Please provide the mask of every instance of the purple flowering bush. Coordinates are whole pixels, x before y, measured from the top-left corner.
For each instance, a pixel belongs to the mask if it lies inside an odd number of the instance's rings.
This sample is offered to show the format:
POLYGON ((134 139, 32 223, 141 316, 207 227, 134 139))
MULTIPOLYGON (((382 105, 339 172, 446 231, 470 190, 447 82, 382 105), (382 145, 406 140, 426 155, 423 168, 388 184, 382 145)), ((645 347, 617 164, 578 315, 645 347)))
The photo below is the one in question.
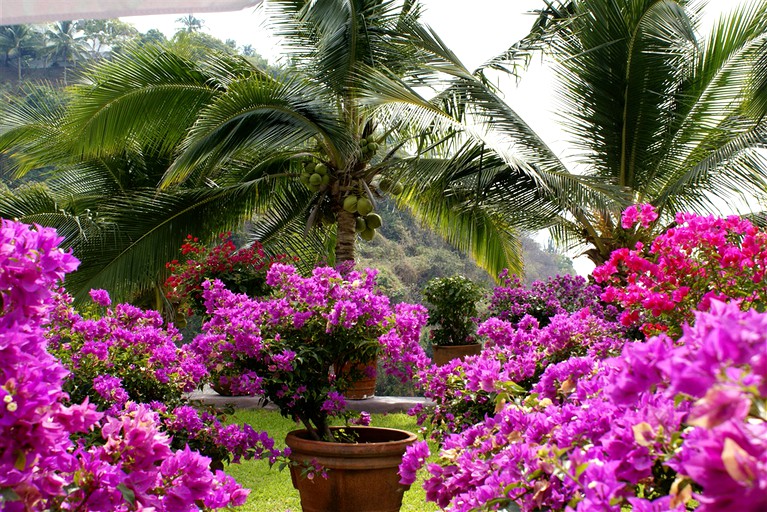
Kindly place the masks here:
POLYGON ((88 397, 103 409, 120 410, 128 400, 144 403, 157 402, 173 405, 179 402, 183 392, 193 391, 200 381, 207 376, 207 371, 197 355, 180 346, 182 336, 172 324, 165 326, 162 316, 154 310, 142 310, 129 304, 119 304, 112 308, 109 296, 104 290, 92 290, 91 295, 98 308, 91 308, 92 313, 83 317, 72 309, 64 315, 59 315, 48 331, 50 352, 59 358, 72 373, 66 382, 65 389, 75 403, 88 397))
POLYGON ((529 392, 551 365, 579 356, 602 357, 614 353, 624 342, 618 325, 590 314, 587 308, 573 314, 564 313, 556 315, 542 328, 533 316, 525 316, 517 325, 498 318, 491 318, 479 325, 478 334, 484 341, 484 349, 480 355, 466 357, 464 361, 455 360, 442 367, 433 366, 422 369, 417 375, 425 396, 435 402, 434 408, 418 408, 412 411, 434 440, 442 440, 451 433, 458 433, 484 420, 487 415, 492 415, 500 403, 515 396, 529 392))
MULTIPOLYGON (((549 325, 541 328, 528 316, 513 325, 492 318, 480 328, 492 342, 489 350, 511 350, 510 363, 488 353, 446 370, 447 377, 433 381, 439 406, 439 395, 450 396, 443 386, 460 382, 455 398, 477 399, 472 393, 487 393, 485 416, 455 423, 445 430, 436 462, 428 462, 429 448, 425 441, 410 447, 399 470, 403 483, 412 483, 419 468, 426 466, 428 475, 424 484, 428 499, 448 510, 544 510, 637 512, 767 510, 767 314, 753 308, 761 303, 747 289, 746 298, 725 303, 710 295, 703 311, 676 311, 677 318, 691 318, 675 338, 662 334, 641 341, 631 340, 613 323, 608 331, 566 325, 571 320, 577 324, 587 319, 585 310, 570 316, 553 316, 549 325), (550 348, 563 347, 562 357, 542 357, 550 348), (561 341, 569 337, 576 345, 561 341)), ((720 230, 724 243, 748 243, 728 254, 759 253, 757 234, 749 228, 735 238, 720 230)), ((624 229, 636 223, 647 230, 656 219, 651 208, 631 208, 624 229)), ((706 236, 699 252, 694 244, 681 252, 689 260, 705 254, 712 239, 706 236)), ((706 268, 721 279, 732 274, 734 268, 723 264, 721 270, 706 268)), ((656 274, 629 266, 629 275, 658 278, 656 274)), ((759 281, 757 261, 744 267, 742 274, 753 272, 759 281)), ((728 226, 744 226, 731 218, 728 226)), ((695 278, 687 278, 695 290, 695 278)))
POLYGON ((68 404, 68 395, 62 388, 69 371, 47 349, 45 327, 61 309, 54 295, 65 274, 74 270, 79 262, 58 248, 59 238, 53 229, 2 220, 0 228, 0 365, 0 508, 7 511, 58 510, 120 511, 143 509, 166 511, 218 509, 243 504, 248 492, 221 471, 209 471, 210 460, 189 449, 172 450, 168 436, 161 429, 158 415, 143 404, 128 403, 119 414, 104 414, 88 401, 68 404))
POLYGON ((172 324, 165 325, 160 314, 154 310, 145 311, 128 304, 119 304, 112 308, 109 294, 103 290, 92 290, 91 295, 96 305, 83 317, 66 304, 60 304, 47 332, 50 352, 61 360, 70 372, 63 385, 71 403, 79 403, 86 399, 108 414, 118 414, 135 403, 147 404, 160 417, 162 430, 172 438, 172 447, 179 449, 188 446, 212 459, 214 465, 219 468, 222 462, 238 462, 242 459, 269 457, 272 463, 282 456, 266 433, 256 431, 249 425, 224 425, 225 415, 222 411, 201 411, 188 405, 184 394, 200 386, 208 374, 202 359, 187 345, 181 345, 181 335, 172 324))
POLYGON ((227 290, 221 281, 209 281, 204 284, 204 296, 208 319, 191 346, 207 365, 220 371, 233 361, 247 371, 229 379, 234 391, 261 395, 278 406, 283 415, 302 422, 314 439, 336 440, 329 427, 329 418, 346 415, 344 393, 359 375, 357 371, 343 370, 351 363, 370 361, 380 354, 387 371, 404 379, 411 377, 416 369, 425 366, 428 360, 418 342, 426 317, 424 307, 400 303, 392 308, 388 298, 376 289, 376 271, 341 271, 327 267, 315 268, 309 277, 300 276, 293 266, 275 262, 267 272, 266 281, 271 288, 271 296, 263 298, 254 298, 227 290))
POLYGON ((527 315, 534 317, 541 326, 545 326, 554 315, 575 312, 587 307, 592 314, 610 320, 615 319, 617 312, 616 308, 601 301, 602 287, 596 284, 590 284, 581 276, 564 275, 549 278, 545 281, 535 281, 527 288, 519 278, 504 271, 498 276, 502 284, 493 288, 486 317, 494 317, 514 323, 521 321, 527 315))

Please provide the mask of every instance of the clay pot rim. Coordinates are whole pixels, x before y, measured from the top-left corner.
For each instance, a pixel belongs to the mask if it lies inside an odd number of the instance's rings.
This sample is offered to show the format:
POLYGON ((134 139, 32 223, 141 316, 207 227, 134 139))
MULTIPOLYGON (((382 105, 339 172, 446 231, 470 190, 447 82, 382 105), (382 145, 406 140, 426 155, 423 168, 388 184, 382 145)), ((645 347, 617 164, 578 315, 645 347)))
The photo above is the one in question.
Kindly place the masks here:
POLYGON ((348 429, 359 433, 368 432, 374 432, 391 435, 394 439, 382 441, 347 443, 333 442, 312 440, 307 438, 308 433, 307 429, 300 429, 289 432, 286 437, 286 443, 293 451, 298 450, 304 453, 318 453, 325 454, 329 451, 344 457, 369 457, 371 450, 378 451, 382 454, 395 453, 404 453, 406 446, 415 442, 418 438, 416 434, 405 430, 382 427, 353 426, 351 427, 331 427, 331 430, 348 429))

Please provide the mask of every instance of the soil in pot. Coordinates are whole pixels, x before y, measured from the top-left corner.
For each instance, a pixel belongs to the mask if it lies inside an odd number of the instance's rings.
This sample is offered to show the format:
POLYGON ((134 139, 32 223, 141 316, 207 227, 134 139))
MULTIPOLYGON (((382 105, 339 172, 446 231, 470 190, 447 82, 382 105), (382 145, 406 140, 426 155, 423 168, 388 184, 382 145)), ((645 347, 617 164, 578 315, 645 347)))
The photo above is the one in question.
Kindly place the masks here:
POLYGON ((359 442, 353 443, 334 443, 310 440, 306 430, 299 430, 288 433, 286 444, 291 450, 290 459, 300 464, 291 466, 291 476, 294 486, 300 493, 303 512, 398 512, 401 507, 403 494, 409 487, 399 483, 398 468, 407 447, 416 441, 417 435, 403 430, 371 427, 350 427, 346 430, 353 432, 359 442), (318 475, 311 479, 303 477, 301 463, 315 460, 327 470, 327 480, 318 475))

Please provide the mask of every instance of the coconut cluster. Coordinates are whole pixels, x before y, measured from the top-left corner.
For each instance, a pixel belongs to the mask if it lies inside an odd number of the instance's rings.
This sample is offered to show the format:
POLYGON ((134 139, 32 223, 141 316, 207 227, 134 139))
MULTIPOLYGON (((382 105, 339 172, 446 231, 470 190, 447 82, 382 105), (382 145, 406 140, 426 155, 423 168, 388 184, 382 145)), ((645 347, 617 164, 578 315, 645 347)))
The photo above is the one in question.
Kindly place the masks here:
POLYGON ((355 229, 364 240, 372 240, 375 234, 375 230, 382 225, 382 220, 380 216, 373 212, 374 207, 372 201, 364 196, 359 196, 352 194, 345 197, 343 203, 343 207, 345 211, 356 214, 355 221, 355 229))
POLYGON ((329 185, 331 177, 327 165, 321 162, 317 163, 310 161, 303 164, 303 171, 300 176, 300 181, 313 192, 319 191, 322 187, 326 187, 329 185))
MULTIPOLYGON (((374 238, 376 230, 382 226, 381 216, 373 212, 375 207, 369 188, 361 183, 353 181, 348 194, 343 199, 342 207, 345 211, 355 214, 355 229, 362 239, 369 241, 374 238)), ((310 160, 303 162, 303 170, 300 175, 300 181, 313 192, 317 192, 327 189, 331 182, 331 171, 326 163, 310 160)), ((376 177, 370 185, 374 190, 383 194, 400 195, 404 189, 403 183, 387 177, 376 177)), ((365 161, 370 160, 380 148, 380 142, 372 135, 360 139, 360 149, 365 161)), ((323 207, 319 220, 322 224, 329 225, 336 222, 336 217, 332 209, 323 207)))

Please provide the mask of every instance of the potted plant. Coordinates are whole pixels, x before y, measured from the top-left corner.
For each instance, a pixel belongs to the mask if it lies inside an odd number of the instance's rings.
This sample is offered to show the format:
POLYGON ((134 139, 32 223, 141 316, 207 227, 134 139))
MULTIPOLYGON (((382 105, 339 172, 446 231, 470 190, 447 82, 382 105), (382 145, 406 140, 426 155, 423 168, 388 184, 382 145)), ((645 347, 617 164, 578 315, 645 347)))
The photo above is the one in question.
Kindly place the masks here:
POLYGON ((197 350, 213 352, 221 348, 237 354, 253 391, 277 405, 283 415, 301 422, 305 428, 290 433, 286 441, 291 451, 293 484, 299 489, 306 510, 364 511, 366 505, 378 507, 383 496, 370 500, 370 488, 382 493, 387 488, 396 509, 406 488, 400 485, 396 469, 405 450, 416 438, 409 432, 348 425, 351 415, 345 411, 345 393, 356 376, 356 370, 337 371, 349 363, 373 359, 380 354, 385 369, 404 378, 411 378, 415 369, 427 366, 428 361, 418 342, 426 317, 423 306, 405 304, 391 305, 388 298, 376 290, 375 271, 340 271, 329 267, 315 268, 309 277, 300 276, 293 266, 275 262, 267 272, 266 281, 272 293, 266 298, 253 298, 230 291, 218 280, 204 283, 204 297, 208 318, 194 344, 197 350), (347 419, 347 426, 332 427, 331 420, 339 417, 347 419), (328 478, 312 478, 317 472, 316 463, 321 464, 328 478), (356 495, 348 486, 362 485, 362 495, 356 495))
POLYGON ((429 334, 432 345, 434 363, 441 366, 454 359, 477 354, 481 351, 481 347, 476 338, 477 316, 478 318, 477 303, 484 297, 483 289, 477 284, 465 277, 456 274, 456 276, 435 278, 428 281, 423 291, 423 295, 427 302, 429 317, 428 325, 433 326, 429 334))

